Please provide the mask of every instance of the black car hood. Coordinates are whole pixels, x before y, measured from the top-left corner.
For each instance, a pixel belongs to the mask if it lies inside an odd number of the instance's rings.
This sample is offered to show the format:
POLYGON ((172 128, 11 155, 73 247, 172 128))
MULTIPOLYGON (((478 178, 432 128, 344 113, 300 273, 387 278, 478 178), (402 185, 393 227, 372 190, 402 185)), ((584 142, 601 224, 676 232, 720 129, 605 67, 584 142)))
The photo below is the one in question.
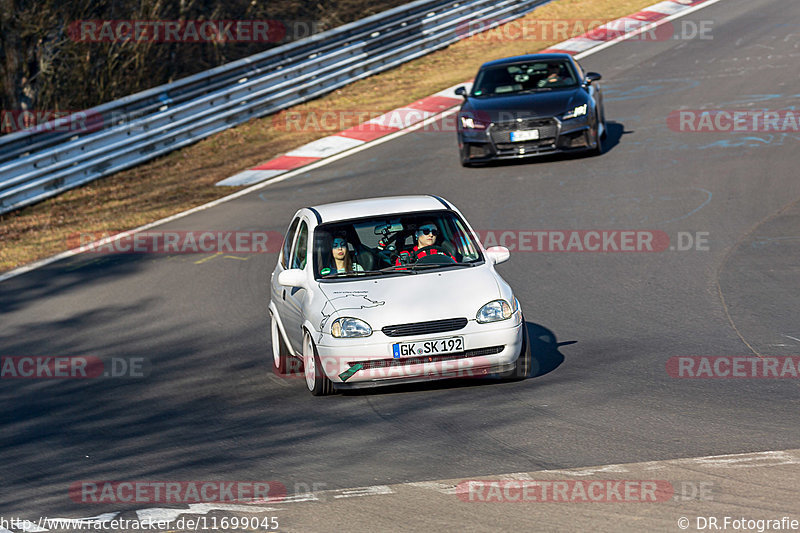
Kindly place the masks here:
POLYGON ((482 97, 469 97, 462 106, 461 111, 474 113, 477 118, 483 121, 506 121, 514 118, 535 117, 550 117, 559 115, 578 105, 588 102, 589 98, 587 93, 583 88, 579 87, 574 89, 546 91, 504 96, 482 97))

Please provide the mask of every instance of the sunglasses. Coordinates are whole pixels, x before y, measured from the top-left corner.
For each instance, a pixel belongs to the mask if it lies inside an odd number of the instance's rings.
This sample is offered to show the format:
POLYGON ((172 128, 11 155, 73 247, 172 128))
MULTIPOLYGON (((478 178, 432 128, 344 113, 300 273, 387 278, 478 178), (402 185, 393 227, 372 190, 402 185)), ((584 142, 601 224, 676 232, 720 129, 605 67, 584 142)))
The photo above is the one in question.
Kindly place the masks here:
POLYGON ((340 248, 347 248, 347 242, 344 240, 338 239, 333 241, 332 246, 333 249, 340 248))
POLYGON ((418 233, 420 233, 424 235, 428 235, 431 234, 435 236, 436 236, 440 233, 439 232, 437 228, 426 227, 424 228, 419 228, 418 233))

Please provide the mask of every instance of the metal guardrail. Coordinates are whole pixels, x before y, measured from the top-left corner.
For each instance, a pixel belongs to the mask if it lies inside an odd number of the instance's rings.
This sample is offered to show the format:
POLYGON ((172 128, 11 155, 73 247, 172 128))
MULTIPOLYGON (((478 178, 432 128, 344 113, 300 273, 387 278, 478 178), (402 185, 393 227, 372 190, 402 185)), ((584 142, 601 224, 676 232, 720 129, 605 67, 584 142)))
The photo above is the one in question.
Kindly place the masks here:
POLYGON ((439 49, 467 36, 494 27, 525 14, 548 0, 420 0, 220 67, 86 110, 88 121, 80 133, 43 128, 0 136, 0 214, 40 201, 90 181, 139 164, 256 117, 267 115, 314 98, 343 86, 439 49))

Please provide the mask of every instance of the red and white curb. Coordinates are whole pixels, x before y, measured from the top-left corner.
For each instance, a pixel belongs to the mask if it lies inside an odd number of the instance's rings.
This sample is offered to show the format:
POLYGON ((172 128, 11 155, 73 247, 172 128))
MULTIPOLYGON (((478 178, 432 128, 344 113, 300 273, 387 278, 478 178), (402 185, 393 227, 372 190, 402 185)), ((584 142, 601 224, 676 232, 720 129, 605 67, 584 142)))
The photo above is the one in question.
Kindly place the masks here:
POLYGON ((581 35, 568 39, 541 52, 544 53, 566 53, 574 55, 583 52, 610 41, 623 40, 644 29, 651 28, 656 24, 674 15, 683 15, 685 10, 708 2, 710 0, 666 0, 650 6, 636 13, 609 22, 581 35))
MULTIPOLYGON (((217 183, 216 186, 241 186, 255 184, 299 168, 327 157, 358 147, 382 137, 405 129, 462 103, 463 99, 453 93, 456 87, 465 86, 469 89, 471 82, 466 82, 454 86, 368 121, 364 123, 309 143, 254 168, 243 171, 217 183)), ((579 36, 569 39, 542 51, 542 53, 567 53, 573 55, 581 54, 596 47, 626 39, 654 25, 684 15, 686 11, 704 4, 715 3, 720 0, 664 0, 631 15, 614 20, 579 36)))
POLYGON ((461 103, 463 99, 454 93, 456 88, 462 86, 470 87, 471 83, 467 82, 449 88, 400 108, 388 112, 364 123, 309 143, 254 168, 237 174, 217 183, 216 186, 237 186, 253 184, 276 176, 333 155, 352 149, 390 134, 400 131, 417 124, 461 103))

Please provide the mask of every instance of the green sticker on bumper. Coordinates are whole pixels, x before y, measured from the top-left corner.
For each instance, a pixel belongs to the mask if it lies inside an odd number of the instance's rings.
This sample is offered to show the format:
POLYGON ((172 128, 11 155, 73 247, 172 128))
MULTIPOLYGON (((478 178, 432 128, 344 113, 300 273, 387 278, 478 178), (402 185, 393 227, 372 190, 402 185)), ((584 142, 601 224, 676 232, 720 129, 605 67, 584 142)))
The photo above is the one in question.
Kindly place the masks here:
POLYGON ((362 364, 359 363, 352 366, 347 370, 339 374, 340 379, 344 382, 355 374, 359 370, 363 368, 362 364))

